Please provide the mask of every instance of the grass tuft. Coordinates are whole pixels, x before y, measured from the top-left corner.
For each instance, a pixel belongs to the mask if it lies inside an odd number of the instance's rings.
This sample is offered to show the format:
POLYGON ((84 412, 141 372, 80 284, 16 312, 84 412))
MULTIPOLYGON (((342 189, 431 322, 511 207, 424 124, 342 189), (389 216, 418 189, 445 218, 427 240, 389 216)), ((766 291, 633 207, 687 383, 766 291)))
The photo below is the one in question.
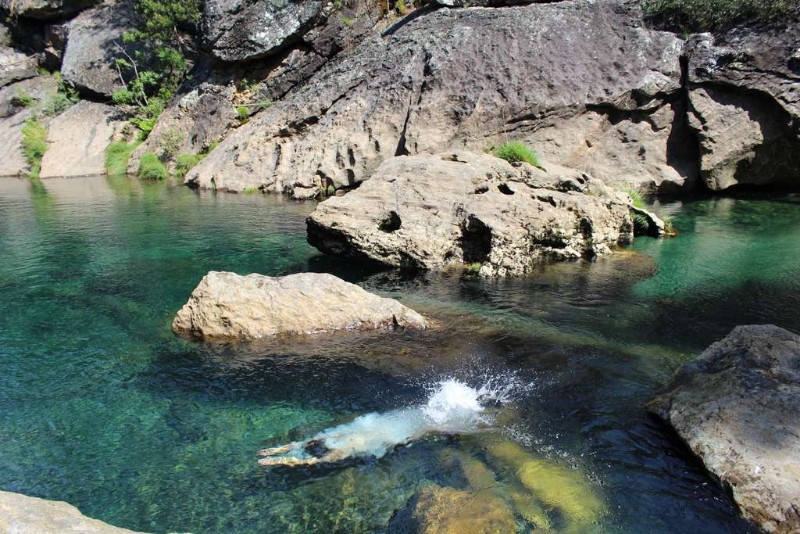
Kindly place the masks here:
POLYGON ((166 167, 153 152, 148 152, 143 154, 140 160, 137 175, 140 179, 158 181, 168 179, 168 173, 166 167))
POLYGON ((127 168, 129 159, 132 152, 141 142, 126 143, 125 141, 119 141, 108 146, 105 153, 105 165, 107 176, 117 176, 127 174, 127 168))
POLYGON ((537 154, 526 144, 519 141, 509 141, 498 147, 494 151, 494 155, 511 163, 521 162, 525 162, 535 167, 540 167, 537 154))
POLYGON ((175 174, 177 177, 182 178, 196 165, 204 158, 206 154, 202 154, 180 153, 175 160, 175 174))
POLYGON ((38 178, 41 168, 41 161, 47 149, 47 137, 48 131, 46 126, 40 122, 35 118, 28 119, 22 129, 22 144, 23 154, 30 167, 29 177, 33 178, 38 178))

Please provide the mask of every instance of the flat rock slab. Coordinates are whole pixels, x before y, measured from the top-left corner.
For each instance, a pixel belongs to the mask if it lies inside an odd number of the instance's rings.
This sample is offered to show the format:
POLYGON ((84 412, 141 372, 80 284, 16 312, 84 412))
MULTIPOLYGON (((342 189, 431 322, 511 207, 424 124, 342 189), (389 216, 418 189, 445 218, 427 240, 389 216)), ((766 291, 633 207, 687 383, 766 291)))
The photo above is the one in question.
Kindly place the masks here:
POLYGON ((344 330, 372 330, 398 326, 425 329, 428 323, 421 315, 392 299, 379 297, 330 274, 304 273, 275 278, 257 274, 242 276, 233 273, 212 271, 207 274, 193 292, 187 304, 178 312, 172 326, 173 332, 203 339, 254 339, 282 335, 303 335, 344 330))
POLYGON ((112 106, 82 100, 54 119, 50 123, 47 141, 49 146, 42 160, 40 178, 82 176, 105 174, 105 151, 111 142, 114 132, 123 123, 117 117, 117 111, 112 106))
POLYGON ((773 325, 738 326, 724 339, 710 346, 698 359, 687 364, 679 371, 666 391, 651 401, 647 408, 669 423, 703 461, 708 469, 731 491, 744 516, 767 532, 792 533, 800 532, 800 336, 773 325))
POLYGON ((600 181, 573 169, 546 164, 547 171, 524 164, 516 166, 490 155, 460 151, 433 155, 403 156, 388 159, 359 188, 340 197, 333 197, 321 203, 308 219, 308 241, 325 253, 375 261, 388 266, 415 269, 441 269, 453 265, 467 266, 486 276, 520 275, 530 271, 534 265, 551 260, 571 260, 605 254, 615 245, 631 241, 633 237, 627 197, 608 188, 600 181))
POLYGON ((51 501, 10 492, 0 491, 0 532, 6 533, 21 534, 63 533, 68 532, 88 534, 137 534, 133 531, 112 526, 98 520, 86 517, 75 507, 65 502, 57 501, 51 501))

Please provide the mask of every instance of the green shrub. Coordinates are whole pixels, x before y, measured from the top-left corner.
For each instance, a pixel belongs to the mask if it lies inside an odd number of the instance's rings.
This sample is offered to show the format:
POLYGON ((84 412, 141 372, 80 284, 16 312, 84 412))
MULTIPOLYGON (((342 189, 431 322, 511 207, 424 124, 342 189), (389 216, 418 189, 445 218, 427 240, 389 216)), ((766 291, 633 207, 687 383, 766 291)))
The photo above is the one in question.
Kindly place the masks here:
POLYGON ((28 119, 22 129, 22 144, 23 154, 30 167, 30 177, 34 178, 38 177, 41 169, 41 161, 47 149, 47 138, 48 130, 36 117, 28 119))
POLYGON ((168 129, 162 133, 159 143, 160 147, 160 159, 163 161, 171 161, 177 154, 186 139, 186 135, 176 129, 168 129))
POLYGON ((800 0, 641 0, 644 13, 660 26, 684 32, 693 32, 723 30, 738 24, 752 22, 767 22, 780 20, 799 8, 800 0))
POLYGON ((524 143, 517 141, 509 141, 498 147, 494 150, 494 155, 511 163, 521 162, 525 162, 535 167, 540 167, 538 157, 534 151, 524 143))
POLYGON ((237 117, 241 124, 247 123, 250 117, 248 107, 244 105, 241 105, 236 108, 237 117))
POLYGON ((51 95, 46 102, 42 111, 45 116, 53 116, 61 113, 79 101, 79 97, 77 91, 65 82, 58 71, 53 74, 57 84, 57 92, 51 95))
POLYGON ((28 108, 33 106, 35 102, 35 98, 31 95, 25 91, 18 89, 15 95, 11 98, 10 102, 13 106, 20 107, 28 108))
POLYGON ((141 142, 127 143, 124 141, 120 141, 111 144, 106 150, 105 155, 105 165, 107 176, 115 176, 127 174, 127 168, 129 159, 132 152, 141 142))
POLYGON ((166 167, 153 152, 148 152, 143 154, 140 159, 139 168, 136 175, 141 179, 148 180, 164 180, 168 177, 168 173, 166 167))
POLYGON ((182 178, 196 165, 204 158, 206 154, 202 154, 180 153, 175 160, 175 175, 180 178, 182 178))

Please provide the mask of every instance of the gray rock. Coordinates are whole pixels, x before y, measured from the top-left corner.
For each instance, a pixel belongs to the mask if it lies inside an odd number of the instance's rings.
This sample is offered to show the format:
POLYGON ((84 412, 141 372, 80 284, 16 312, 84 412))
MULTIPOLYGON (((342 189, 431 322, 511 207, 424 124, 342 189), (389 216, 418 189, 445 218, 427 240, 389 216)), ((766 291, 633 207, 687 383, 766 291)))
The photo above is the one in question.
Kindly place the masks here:
POLYGON ((108 105, 86 101, 81 101, 52 120, 49 127, 48 140, 48 148, 43 158, 40 174, 41 178, 63 176, 67 177, 105 174, 105 152, 115 134, 121 127, 123 123, 116 108, 108 105))
POLYGON ((440 269, 452 265, 467 265, 486 276, 523 274, 543 260, 570 260, 607 253, 617 244, 630 242, 633 237, 627 197, 606 187, 598 180, 578 171, 548 164, 546 171, 523 164, 516 167, 493 156, 455 152, 438 155, 401 156, 389 159, 380 166, 371 178, 354 191, 322 202, 308 219, 308 239, 311 244, 326 253, 369 259, 389 266, 419 269, 440 269), (574 183, 584 188, 584 192, 575 191, 574 183))
POLYGON ((32 78, 0 88, 0 140, 0 176, 19 176, 28 172, 28 165, 21 150, 22 130, 26 121, 34 116, 38 107, 57 91, 57 86, 54 78, 48 76, 32 78), (34 105, 30 107, 19 107, 19 95, 28 95, 33 99, 34 105))
POLYGON ((38 534, 64 532, 79 532, 83 534, 137 534, 133 531, 112 526, 98 520, 86 517, 76 507, 64 502, 47 500, 4 491, 0 491, 0 532, 18 534, 38 534))
POLYGON ((206 0, 202 24, 202 34, 205 47, 209 49, 214 57, 224 61, 244 61, 265 57, 298 39, 304 33, 309 30, 324 4, 317 0, 258 0, 254 1, 234 0, 206 0))
POLYGON ((218 188, 237 191, 253 187, 279 192, 290 192, 296 187, 351 186, 368 178, 382 160, 399 154, 434 153, 456 146, 480 150, 511 137, 524 138, 557 117, 568 118, 584 113, 587 106, 647 106, 664 94, 678 91, 680 78, 679 58, 683 42, 671 34, 649 30, 642 26, 638 10, 629 2, 577 0, 504 9, 442 9, 409 19, 385 32, 384 36, 367 39, 329 63, 307 83, 289 93, 283 102, 261 113, 233 133, 187 178, 187 183, 210 188, 213 180, 218 188), (624 98, 636 92, 636 98, 624 98))
POLYGON ((37 75, 37 65, 35 59, 23 53, 6 46, 0 46, 0 88, 15 82, 34 77, 37 75))
POLYGON ((359 287, 327 274, 305 273, 276 278, 255 274, 243 276, 232 273, 211 271, 207 274, 193 292, 188 302, 177 314, 172 325, 173 332, 207 340, 222 339, 256 339, 281 335, 303 335, 342 330, 367 330, 389 328, 396 326, 423 329, 428 325, 422 316, 392 299, 384 298, 371 294, 359 287))
POLYGON ((64 79, 75 86, 78 90, 86 94, 110 97, 115 90, 122 88, 114 62, 115 58, 122 57, 118 46, 124 46, 129 54, 133 55, 133 48, 122 43, 122 34, 135 28, 135 15, 130 3, 120 2, 98 7, 80 14, 68 24, 68 37, 61 70, 64 79))
POLYGON ((690 102, 690 125, 699 141, 701 173, 706 185, 713 190, 723 190, 735 185, 796 184, 800 172, 800 66, 793 58, 800 49, 800 36, 796 31, 773 29, 750 30, 745 28, 715 37, 708 34, 695 35, 685 44, 689 67, 687 74, 690 102))
POLYGON ((794 533, 800 531, 800 406, 800 336, 773 325, 738 326, 724 339, 710 346, 698 359, 687 364, 679 371, 667 389, 648 405, 648 409, 669 423, 715 476, 731 491, 744 516, 767 532, 794 533))
POLYGON ((42 20, 63 19, 76 14, 85 9, 103 1, 101 0, 0 0, 0 9, 17 16, 42 20))

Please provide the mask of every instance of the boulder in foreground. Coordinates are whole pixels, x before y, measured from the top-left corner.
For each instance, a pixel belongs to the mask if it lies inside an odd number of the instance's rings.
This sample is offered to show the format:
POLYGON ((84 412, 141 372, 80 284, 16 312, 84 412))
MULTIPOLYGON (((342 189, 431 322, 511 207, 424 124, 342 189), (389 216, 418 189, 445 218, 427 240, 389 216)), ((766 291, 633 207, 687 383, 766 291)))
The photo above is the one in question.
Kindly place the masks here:
POLYGON ((493 156, 460 151, 434 155, 402 156, 388 159, 357 189, 343 196, 331 198, 320 204, 307 221, 309 243, 326 253, 372 260, 388 266, 417 269, 440 269, 450 265, 465 265, 487 276, 524 274, 544 260, 571 260, 605 254, 615 245, 628 243, 634 238, 628 197, 605 186, 602 182, 576 170, 547 164, 545 170, 526 164, 515 166, 493 156))
POLYGON ((0 491, 0 532, 22 534, 36 534, 62 532, 76 532, 90 534, 137 534, 133 531, 112 526, 98 520, 86 517, 75 507, 65 502, 51 501, 10 492, 0 491))
POLYGON ((650 402, 648 409, 669 423, 703 461, 708 469, 731 491, 744 516, 766 532, 787 533, 800 531, 800 388, 800 336, 773 325, 738 326, 724 339, 712 345, 695 361, 688 363, 679 371, 666 391, 650 402))
POLYGON ((173 332, 203 339, 257 339, 271 336, 312 334, 342 330, 367 330, 396 327, 427 328, 426 320, 419 314, 392 299, 376 296, 355 285, 328 274, 304 273, 275 278, 257 274, 241 276, 234 273, 210 271, 202 280, 173 321, 173 332))

